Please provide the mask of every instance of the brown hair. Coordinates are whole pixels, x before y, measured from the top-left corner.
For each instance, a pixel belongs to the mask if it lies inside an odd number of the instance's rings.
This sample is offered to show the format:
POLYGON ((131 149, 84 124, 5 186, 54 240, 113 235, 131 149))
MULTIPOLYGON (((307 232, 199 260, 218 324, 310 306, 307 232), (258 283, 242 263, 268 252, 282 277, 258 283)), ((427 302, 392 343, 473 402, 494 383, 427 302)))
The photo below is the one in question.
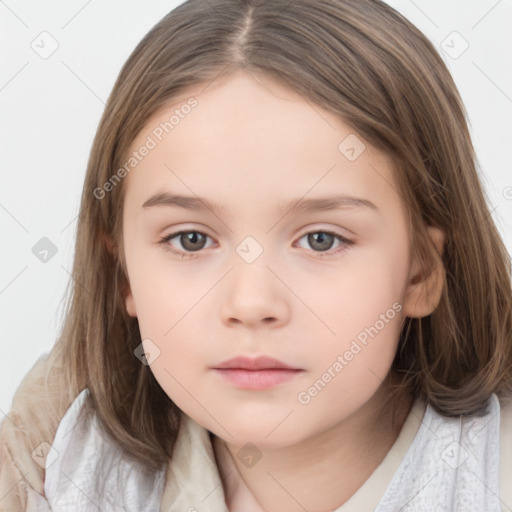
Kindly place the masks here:
POLYGON ((64 326, 55 348, 63 353, 71 398, 87 386, 90 392, 90 406, 97 412, 101 425, 128 453, 149 468, 156 469, 169 460, 179 427, 181 412, 160 387, 149 368, 136 358, 133 351, 141 342, 137 320, 127 315, 123 299, 127 281, 122 246, 123 181, 99 200, 94 194, 123 164, 130 145, 150 117, 188 86, 209 82, 239 68, 272 76, 310 101, 338 115, 371 144, 389 154, 394 161, 398 190, 410 215, 413 245, 427 276, 440 257, 446 272, 441 300, 432 314, 424 318, 407 318, 401 333, 399 347, 392 369, 402 383, 444 415, 481 414, 491 393, 510 391, 512 379, 512 303, 510 258, 492 219, 476 168, 476 160, 467 125, 465 110, 454 83, 441 57, 423 34, 392 8, 379 0, 208 0, 188 0, 169 13, 143 38, 122 68, 109 98, 91 150, 81 202, 71 288, 64 326), (426 230, 430 224, 444 231, 446 243, 442 255, 436 252, 426 230))

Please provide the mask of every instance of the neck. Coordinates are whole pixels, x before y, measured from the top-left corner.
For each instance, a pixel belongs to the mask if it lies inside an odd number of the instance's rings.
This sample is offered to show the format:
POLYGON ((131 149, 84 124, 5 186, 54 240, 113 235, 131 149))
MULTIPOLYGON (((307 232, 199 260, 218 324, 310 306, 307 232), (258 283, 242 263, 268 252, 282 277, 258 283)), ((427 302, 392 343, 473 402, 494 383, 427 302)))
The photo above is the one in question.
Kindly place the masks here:
POLYGON ((392 398, 387 394, 384 399, 382 388, 364 405, 344 421, 312 438, 307 438, 296 444, 263 451, 261 460, 252 467, 245 467, 236 455, 240 447, 231 445, 218 438, 214 438, 214 446, 227 504, 229 510, 238 510, 238 504, 250 502, 253 506, 243 508, 249 512, 280 512, 284 510, 291 512, 325 512, 334 510, 347 501, 369 477, 385 457, 396 440, 412 404, 412 396, 408 390, 403 390, 392 398), (243 497, 244 490, 250 494, 249 499, 243 497), (230 471, 233 464, 238 471, 230 471))

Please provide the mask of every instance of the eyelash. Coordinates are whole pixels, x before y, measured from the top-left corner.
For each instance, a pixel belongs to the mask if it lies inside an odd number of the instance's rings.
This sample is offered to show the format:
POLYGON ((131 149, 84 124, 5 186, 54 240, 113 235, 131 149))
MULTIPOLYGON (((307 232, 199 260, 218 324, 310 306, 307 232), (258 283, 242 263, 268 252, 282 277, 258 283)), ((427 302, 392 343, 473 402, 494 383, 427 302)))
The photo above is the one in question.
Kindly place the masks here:
MULTIPOLYGON (((197 230, 183 230, 165 236, 157 242, 162 245, 164 249, 181 256, 183 258, 192 258, 201 252, 201 250, 190 252, 184 252, 174 249, 169 243, 172 239, 182 234, 197 233, 206 237, 211 238, 209 235, 197 230)), ((346 238, 335 232, 327 230, 316 230, 307 232, 301 235, 298 240, 309 234, 321 233, 334 236, 339 241, 343 243, 343 245, 336 249, 332 249, 328 251, 312 251, 321 258, 331 256, 335 254, 340 253, 348 249, 348 247, 354 244, 354 242, 346 238)))

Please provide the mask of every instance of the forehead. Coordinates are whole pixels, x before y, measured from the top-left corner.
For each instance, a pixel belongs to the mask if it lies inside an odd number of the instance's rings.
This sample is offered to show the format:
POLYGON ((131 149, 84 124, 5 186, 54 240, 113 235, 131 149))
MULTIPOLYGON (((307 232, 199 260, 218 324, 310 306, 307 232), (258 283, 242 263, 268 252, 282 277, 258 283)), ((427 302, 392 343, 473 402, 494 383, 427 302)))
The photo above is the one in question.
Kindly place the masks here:
POLYGON ((362 196, 375 203, 389 200, 397 202, 397 189, 392 170, 392 162, 387 156, 373 147, 337 116, 312 103, 270 78, 238 71, 233 75, 215 80, 208 84, 199 84, 183 91, 152 117, 137 136, 130 147, 129 155, 146 145, 152 147, 127 176, 127 195, 137 195, 139 199, 166 186, 177 192, 209 197, 220 204, 235 197, 252 201, 258 197, 279 201, 284 197, 298 197, 314 193, 339 192, 362 196))

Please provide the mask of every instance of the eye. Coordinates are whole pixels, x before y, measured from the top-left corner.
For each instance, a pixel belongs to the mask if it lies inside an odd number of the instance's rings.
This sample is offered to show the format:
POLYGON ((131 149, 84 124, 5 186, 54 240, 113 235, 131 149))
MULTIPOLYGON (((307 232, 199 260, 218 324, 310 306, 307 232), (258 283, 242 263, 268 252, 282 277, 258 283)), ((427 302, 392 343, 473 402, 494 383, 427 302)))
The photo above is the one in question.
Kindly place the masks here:
POLYGON ((353 245, 354 242, 337 233, 329 231, 320 230, 306 233, 300 237, 299 241, 307 236, 307 242, 320 257, 329 256, 346 250, 348 246, 353 245), (340 244, 337 249, 333 250, 331 249, 336 239, 340 244))
POLYGON ((193 231, 182 231, 165 236, 159 242, 164 248, 180 255, 183 257, 193 257, 195 252, 199 251, 205 247, 205 241, 209 236, 201 232, 192 230, 193 231), (178 241, 185 250, 184 252, 179 249, 175 249, 170 242, 177 237, 178 241), (187 254, 187 251, 191 252, 193 254, 187 254))

